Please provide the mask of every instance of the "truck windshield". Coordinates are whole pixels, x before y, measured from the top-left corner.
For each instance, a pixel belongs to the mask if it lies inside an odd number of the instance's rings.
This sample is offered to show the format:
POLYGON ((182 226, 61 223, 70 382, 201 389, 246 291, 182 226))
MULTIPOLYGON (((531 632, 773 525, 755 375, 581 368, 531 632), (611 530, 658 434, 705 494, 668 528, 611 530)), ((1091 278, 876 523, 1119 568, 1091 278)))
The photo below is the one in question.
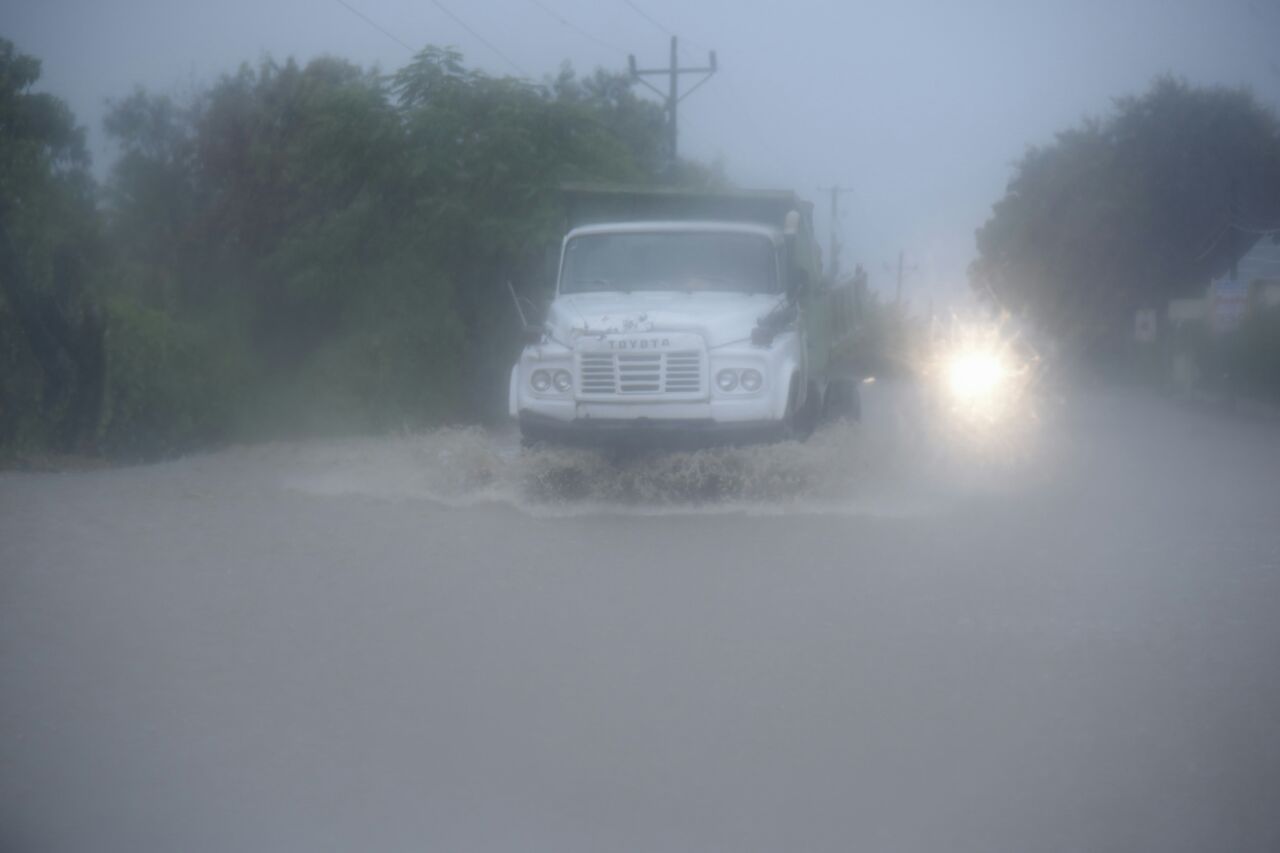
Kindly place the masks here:
POLYGON ((566 248, 560 287, 562 294, 600 291, 724 291, 750 293, 772 293, 778 290, 774 245, 766 236, 731 232, 651 232, 583 235, 570 240, 566 248))

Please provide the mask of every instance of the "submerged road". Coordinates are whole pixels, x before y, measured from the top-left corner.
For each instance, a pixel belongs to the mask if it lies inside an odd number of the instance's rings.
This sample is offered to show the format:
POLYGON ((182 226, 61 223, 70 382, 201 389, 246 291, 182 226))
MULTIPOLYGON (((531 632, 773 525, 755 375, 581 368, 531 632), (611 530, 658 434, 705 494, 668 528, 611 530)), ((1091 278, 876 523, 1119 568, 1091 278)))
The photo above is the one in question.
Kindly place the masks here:
MULTIPOLYGON (((745 499, 707 506, 645 505, 646 474, 624 491, 630 508, 607 507, 590 481, 611 478, 609 463, 544 460, 538 478, 512 481, 508 468, 532 464, 480 434, 348 444, 237 449, 152 466, 68 474, 0 474, 0 849, 8 851, 694 851, 1274 851, 1280 849, 1280 426, 1094 391, 1068 397, 1027 452, 1035 461, 971 481, 920 463, 908 442, 875 444, 897 428, 889 415, 803 453, 807 472, 848 469, 848 483, 791 482, 786 447, 714 458, 697 477, 750 478, 745 499), (570 497, 538 503, 552 486, 570 497)), ((697 456, 662 471, 687 499, 697 456)))

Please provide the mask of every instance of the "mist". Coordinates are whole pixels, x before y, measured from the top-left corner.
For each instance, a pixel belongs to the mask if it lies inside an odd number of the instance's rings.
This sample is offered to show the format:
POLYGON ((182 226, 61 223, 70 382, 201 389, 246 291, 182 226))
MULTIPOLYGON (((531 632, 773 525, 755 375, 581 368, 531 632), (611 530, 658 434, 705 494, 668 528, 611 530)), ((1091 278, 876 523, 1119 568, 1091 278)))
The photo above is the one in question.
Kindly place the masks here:
POLYGON ((681 3, 664 0, 353 0, 87 3, 4 3, 0 29, 0 851, 627 850, 1273 851, 1280 848, 1280 669, 1280 143, 1280 7, 1270 2, 681 3))
MULTIPOLYGON (((625 4, 563 0, 558 3, 472 1, 463 20, 500 54, 433 5, 381 0, 353 5, 368 21, 336 2, 301 2, 193 4, 154 2, 110 4, 57 0, 42 4, 14 2, 6 15, 8 36, 46 62, 41 88, 65 98, 90 131, 97 170, 107 169, 115 153, 99 129, 107 99, 125 97, 136 86, 180 95, 266 56, 306 60, 329 54, 392 73, 412 57, 408 49, 430 44, 455 46, 475 68, 542 81, 568 62, 579 72, 625 71, 628 52, 645 65, 665 64, 670 34, 684 36, 681 59, 700 65, 716 49, 722 71, 682 106, 682 150, 695 160, 722 161, 731 180, 744 186, 794 188, 815 199, 832 184, 852 188, 839 228, 846 262, 860 261, 871 271, 874 288, 893 293, 897 251, 906 251, 914 268, 911 294, 918 303, 967 303, 966 267, 973 255, 972 238, 1027 146, 1045 144, 1062 127, 1105 110, 1111 98, 1141 90, 1160 74, 1174 73, 1202 85, 1247 85, 1272 107, 1280 103, 1280 81, 1273 50, 1280 14, 1272 2, 1031 2, 849 4, 806 0, 781 9, 771 4, 712 2, 643 4, 647 18, 625 4)), ((827 234, 827 205, 819 205, 819 232, 827 234)))

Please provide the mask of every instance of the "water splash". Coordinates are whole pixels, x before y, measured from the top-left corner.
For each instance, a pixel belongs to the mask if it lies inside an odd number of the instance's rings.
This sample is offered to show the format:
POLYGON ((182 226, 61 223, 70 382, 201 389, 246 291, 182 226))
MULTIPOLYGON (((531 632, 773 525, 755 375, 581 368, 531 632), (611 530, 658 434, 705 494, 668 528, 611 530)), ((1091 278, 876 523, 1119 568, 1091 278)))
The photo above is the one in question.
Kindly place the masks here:
POLYGON ((862 424, 840 423, 822 427, 807 441, 674 452, 651 451, 622 454, 578 448, 521 449, 514 431, 493 432, 478 428, 448 429, 386 438, 303 445, 287 481, 290 488, 313 495, 426 500, 456 507, 494 503, 541 515, 573 515, 593 513, 833 513, 899 516, 934 512, 962 497, 993 489, 1008 489, 1023 479, 1032 461, 1026 431, 976 438, 941 424, 925 399, 904 396, 862 424))

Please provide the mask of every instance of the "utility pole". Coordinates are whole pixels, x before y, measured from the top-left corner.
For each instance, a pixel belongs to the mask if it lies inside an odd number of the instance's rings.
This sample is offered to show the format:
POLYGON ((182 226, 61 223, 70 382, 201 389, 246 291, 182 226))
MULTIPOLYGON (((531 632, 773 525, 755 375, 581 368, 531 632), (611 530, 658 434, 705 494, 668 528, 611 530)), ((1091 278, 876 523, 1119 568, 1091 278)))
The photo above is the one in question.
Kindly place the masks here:
POLYGON ((669 160, 669 168, 674 172, 678 155, 678 133, 677 110, 678 104, 706 82, 717 70, 716 51, 709 51, 709 63, 707 67, 679 68, 677 36, 672 35, 670 41, 669 66, 665 68, 639 69, 634 55, 628 55, 629 72, 632 81, 641 83, 663 98, 667 122, 667 153, 669 160), (679 90, 679 78, 680 74, 702 74, 705 75, 681 96, 679 90), (643 78, 655 75, 664 75, 668 77, 668 84, 666 93, 643 78))
POLYGON ((1240 221, 1238 210, 1238 185, 1234 175, 1230 180, 1228 190, 1229 241, 1230 265, 1230 279, 1234 282, 1238 275, 1238 227, 1234 224, 1240 221))
POLYGON ((914 265, 908 266, 905 265, 905 254, 904 250, 900 250, 898 255, 896 273, 896 288, 895 305, 900 309, 902 302, 904 282, 904 277, 906 273, 913 272, 918 268, 914 265))
POLYGON ((839 198, 842 193, 847 194, 854 190, 835 185, 828 188, 820 187, 819 191, 829 192, 831 197, 830 204, 830 247, 828 256, 831 280, 833 284, 838 280, 840 246, 838 234, 839 214, 839 198))

